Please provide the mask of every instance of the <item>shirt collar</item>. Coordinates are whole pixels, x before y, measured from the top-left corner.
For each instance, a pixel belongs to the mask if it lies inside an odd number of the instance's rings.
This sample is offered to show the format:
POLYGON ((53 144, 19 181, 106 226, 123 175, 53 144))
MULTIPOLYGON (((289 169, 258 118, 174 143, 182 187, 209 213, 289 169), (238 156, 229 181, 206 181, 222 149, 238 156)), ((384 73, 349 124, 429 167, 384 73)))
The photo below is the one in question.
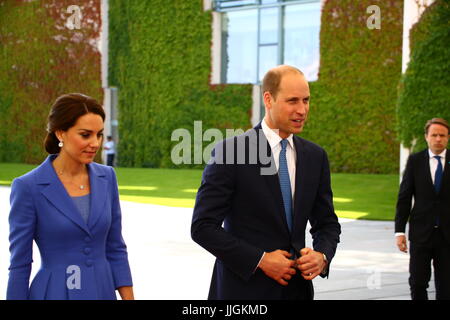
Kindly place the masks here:
MULTIPOLYGON (((282 139, 275 131, 268 126, 264 118, 261 123, 261 126, 264 133, 268 141, 271 148, 272 149, 278 145, 279 145, 282 139)), ((286 139, 287 139, 289 144, 292 149, 294 149, 293 136, 292 132, 286 139)))
POLYGON ((447 149, 444 149, 441 153, 436 155, 429 149, 428 150, 429 156, 430 158, 434 158, 434 156, 439 156, 444 159, 446 158, 446 153, 447 149))

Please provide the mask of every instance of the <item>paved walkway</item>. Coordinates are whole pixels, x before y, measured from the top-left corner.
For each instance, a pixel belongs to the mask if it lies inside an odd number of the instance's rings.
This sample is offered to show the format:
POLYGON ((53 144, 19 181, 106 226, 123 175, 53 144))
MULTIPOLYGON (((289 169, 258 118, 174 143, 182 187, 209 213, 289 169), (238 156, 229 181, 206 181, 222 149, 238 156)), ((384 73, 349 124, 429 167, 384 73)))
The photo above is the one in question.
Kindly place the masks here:
MULTIPOLYGON (((123 235, 128 246, 129 258, 132 270, 136 298, 153 300, 206 299, 214 260, 213 256, 193 242, 190 237, 190 226, 192 209, 167 207, 122 201, 123 223, 123 235)), ((340 219, 342 227, 341 241, 331 267, 329 279, 316 278, 314 282, 316 300, 360 300, 375 299, 390 300, 410 300, 408 282, 408 267, 409 255, 399 252, 395 247, 393 222, 381 222, 340 219)), ((0 187, 0 299, 5 299, 9 260, 8 239, 9 188, 0 187)), ((40 263, 39 253, 35 245, 32 277, 36 272, 40 263)), ((434 299, 434 282, 430 281, 429 298, 434 299)), ((311 239, 307 239, 307 244, 311 245, 311 239)))

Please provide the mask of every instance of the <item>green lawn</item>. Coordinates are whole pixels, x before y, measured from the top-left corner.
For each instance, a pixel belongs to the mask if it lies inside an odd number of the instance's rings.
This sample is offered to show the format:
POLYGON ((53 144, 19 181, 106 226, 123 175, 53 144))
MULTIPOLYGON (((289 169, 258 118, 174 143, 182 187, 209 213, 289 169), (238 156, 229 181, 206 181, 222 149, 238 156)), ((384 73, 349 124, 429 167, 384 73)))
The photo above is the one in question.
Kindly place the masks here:
MULTIPOLYGON (((123 200, 177 207, 193 207, 197 190, 200 184, 202 170, 196 170, 120 168, 116 168, 121 199, 123 200)), ((332 186, 334 194, 334 202, 336 211, 339 217, 357 219, 380 220, 393 220, 395 212, 395 203, 398 190, 399 175, 342 174, 332 174, 332 186)), ((35 167, 31 165, 0 163, 0 185, 10 185, 13 179, 35 167)))
POLYGON ((335 209, 339 217, 358 219, 377 220, 394 220, 395 214, 395 207, 399 186, 399 175, 352 174, 332 174, 332 185, 335 209))

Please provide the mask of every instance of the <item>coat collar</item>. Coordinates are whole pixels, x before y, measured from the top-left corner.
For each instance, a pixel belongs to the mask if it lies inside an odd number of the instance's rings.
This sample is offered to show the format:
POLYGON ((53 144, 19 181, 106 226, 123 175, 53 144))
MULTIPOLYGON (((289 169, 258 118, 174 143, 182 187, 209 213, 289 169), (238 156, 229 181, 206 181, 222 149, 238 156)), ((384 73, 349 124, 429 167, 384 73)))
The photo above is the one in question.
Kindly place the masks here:
POLYGON ((90 212, 87 224, 83 220, 70 196, 59 179, 52 165, 53 161, 58 155, 49 155, 45 161, 40 165, 36 173, 37 184, 42 186, 41 193, 63 214, 91 236, 91 230, 103 212, 107 194, 107 181, 105 175, 97 164, 93 163, 87 165, 90 183, 91 197, 90 212))

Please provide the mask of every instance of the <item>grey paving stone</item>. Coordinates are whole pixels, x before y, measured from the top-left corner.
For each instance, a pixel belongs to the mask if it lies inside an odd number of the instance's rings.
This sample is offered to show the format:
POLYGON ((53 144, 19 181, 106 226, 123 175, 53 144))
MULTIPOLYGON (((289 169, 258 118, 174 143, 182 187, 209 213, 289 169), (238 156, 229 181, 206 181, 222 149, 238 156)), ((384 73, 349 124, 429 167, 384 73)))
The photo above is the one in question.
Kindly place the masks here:
MULTIPOLYGON (((193 242, 190 237, 190 228, 192 209, 186 208, 177 208, 121 201, 123 220, 123 235, 128 247, 129 257, 134 282, 135 298, 140 299, 163 300, 175 300, 184 299, 201 300, 207 297, 214 260, 213 256, 193 242)), ((409 300, 408 271, 409 255, 399 252, 395 246, 393 222, 364 221, 340 219, 342 227, 341 242, 331 266, 329 279, 315 278, 315 296, 316 300, 409 300)), ((5 299, 9 261, 8 238, 9 188, 0 186, 0 299, 5 299)), ((40 263, 39 252, 34 245, 32 277, 36 272, 40 263)), ((430 300, 435 298, 433 279, 430 283, 429 294, 430 300)), ((308 235, 307 245, 311 247, 311 239, 308 235)))

